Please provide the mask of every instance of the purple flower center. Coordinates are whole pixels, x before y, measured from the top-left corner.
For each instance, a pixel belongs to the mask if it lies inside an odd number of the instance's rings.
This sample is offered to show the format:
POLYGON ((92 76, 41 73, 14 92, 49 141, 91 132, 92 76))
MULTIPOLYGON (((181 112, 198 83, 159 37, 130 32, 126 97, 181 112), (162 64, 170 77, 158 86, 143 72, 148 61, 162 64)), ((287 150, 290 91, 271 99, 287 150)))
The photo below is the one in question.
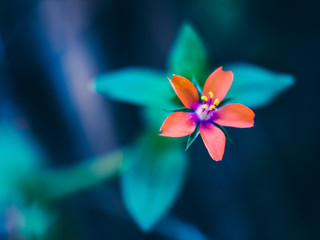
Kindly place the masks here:
POLYGON ((200 104, 198 108, 197 108, 195 112, 197 115, 200 121, 207 121, 213 119, 216 114, 217 109, 216 108, 212 108, 211 111, 209 106, 208 108, 206 104, 200 104))
POLYGON ((199 105, 195 111, 196 114, 200 121, 206 121, 213 120, 216 115, 217 111, 217 108, 216 108, 220 102, 219 101, 217 98, 213 101, 214 94, 210 91, 209 94, 209 100, 207 96, 205 96, 205 95, 201 97, 201 100, 203 100, 202 104, 199 104, 199 105))

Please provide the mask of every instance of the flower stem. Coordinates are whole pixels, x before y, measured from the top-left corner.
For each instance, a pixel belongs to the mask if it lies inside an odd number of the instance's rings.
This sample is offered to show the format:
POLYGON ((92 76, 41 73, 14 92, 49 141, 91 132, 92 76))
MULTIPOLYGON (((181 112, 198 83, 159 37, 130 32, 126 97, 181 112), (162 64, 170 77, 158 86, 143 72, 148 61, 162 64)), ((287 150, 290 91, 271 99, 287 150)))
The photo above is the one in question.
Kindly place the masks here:
POLYGON ((28 177, 21 182, 20 186, 27 199, 36 199, 42 201, 48 201, 67 196, 71 194, 91 187, 101 183, 117 175, 124 168, 123 164, 123 152, 119 150, 116 150, 104 155, 90 159, 79 164, 61 169, 56 169, 44 170, 41 172, 28 177))

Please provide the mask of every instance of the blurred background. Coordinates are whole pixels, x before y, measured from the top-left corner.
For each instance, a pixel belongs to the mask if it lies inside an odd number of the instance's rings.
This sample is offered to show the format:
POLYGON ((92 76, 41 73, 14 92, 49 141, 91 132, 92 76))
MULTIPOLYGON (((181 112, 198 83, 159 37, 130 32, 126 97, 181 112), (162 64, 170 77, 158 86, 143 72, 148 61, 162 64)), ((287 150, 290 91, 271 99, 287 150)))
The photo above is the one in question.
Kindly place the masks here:
POLYGON ((0 239, 36 239, 44 233, 43 239, 211 239, 219 240, 276 239, 320 239, 319 176, 319 131, 318 92, 320 71, 319 64, 320 45, 319 18, 320 2, 316 0, 299 1, 210 0, 186 1, 108 0, 1 0, 0 6, 0 142, 11 150, 0 152, 0 239), (99 74, 130 66, 144 66, 162 70, 166 68, 166 58, 182 23, 187 20, 192 23, 202 37, 209 53, 211 70, 230 62, 249 62, 277 72, 291 73, 296 79, 296 84, 271 104, 256 111, 255 127, 250 129, 229 129, 234 142, 226 145, 226 152, 222 162, 212 162, 200 139, 187 151, 190 167, 180 193, 168 214, 154 229, 146 233, 140 230, 123 206, 117 176, 103 183, 50 202, 49 212, 43 213, 38 205, 28 205, 27 214, 24 210, 25 201, 6 184, 27 169, 58 169, 76 165, 131 143, 145 126, 138 106, 113 101, 88 90, 88 84, 99 74), (17 163, 8 159, 14 152, 17 163), (28 236, 28 228, 36 229, 28 236))

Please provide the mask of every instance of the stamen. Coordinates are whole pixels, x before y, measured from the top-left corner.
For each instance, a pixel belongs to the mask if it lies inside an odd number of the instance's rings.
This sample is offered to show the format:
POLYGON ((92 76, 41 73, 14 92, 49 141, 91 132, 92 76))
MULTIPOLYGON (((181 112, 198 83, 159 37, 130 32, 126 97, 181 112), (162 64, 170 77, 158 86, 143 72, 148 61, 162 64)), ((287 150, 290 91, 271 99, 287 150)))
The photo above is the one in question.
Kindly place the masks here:
POLYGON ((209 93, 211 99, 212 99, 214 95, 210 90, 209 93))
POLYGON ((206 101, 207 103, 208 100, 206 96, 202 96, 201 99, 202 100, 206 101))
POLYGON ((201 107, 204 109, 208 108, 207 107, 207 105, 205 104, 201 107))
POLYGON ((220 104, 218 103, 220 103, 218 99, 216 98, 214 102, 214 106, 215 104, 216 106, 220 104))
POLYGON ((215 106, 213 105, 211 105, 209 109, 211 111, 213 109, 215 109, 215 106))

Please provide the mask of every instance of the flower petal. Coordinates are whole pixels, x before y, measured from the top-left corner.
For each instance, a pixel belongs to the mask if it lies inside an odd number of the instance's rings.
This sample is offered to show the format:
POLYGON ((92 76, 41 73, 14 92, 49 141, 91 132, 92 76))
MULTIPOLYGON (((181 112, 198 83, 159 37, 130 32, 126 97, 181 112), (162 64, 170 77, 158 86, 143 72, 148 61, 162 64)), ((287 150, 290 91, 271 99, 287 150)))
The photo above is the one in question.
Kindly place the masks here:
POLYGON ((159 135, 163 136, 174 137, 181 137, 186 136, 192 133, 195 129, 198 122, 198 120, 194 114, 193 113, 183 112, 175 112, 168 116, 166 120, 164 122, 160 129, 160 131, 164 131, 159 135))
POLYGON ((187 79, 179 75, 173 75, 173 78, 169 80, 175 92, 185 107, 189 108, 194 109, 197 107, 199 100, 199 95, 197 90, 195 86, 187 79))
POLYGON ((233 73, 230 71, 224 71, 223 72, 222 67, 220 67, 214 71, 208 78, 205 83, 203 91, 203 95, 207 96, 208 100, 210 96, 209 94, 210 90, 214 95, 214 99, 219 98, 217 99, 221 102, 224 98, 228 91, 232 83, 233 79, 233 73))
POLYGON ((213 160, 218 161, 222 160, 224 152, 226 139, 224 133, 219 128, 215 126, 211 123, 202 123, 200 127, 200 134, 207 149, 210 155, 213 160))
POLYGON ((236 103, 234 104, 228 104, 219 108, 217 112, 216 119, 214 119, 214 122, 220 125, 229 127, 246 128, 252 127, 254 124, 254 119, 255 113, 249 108, 241 104, 236 103))

